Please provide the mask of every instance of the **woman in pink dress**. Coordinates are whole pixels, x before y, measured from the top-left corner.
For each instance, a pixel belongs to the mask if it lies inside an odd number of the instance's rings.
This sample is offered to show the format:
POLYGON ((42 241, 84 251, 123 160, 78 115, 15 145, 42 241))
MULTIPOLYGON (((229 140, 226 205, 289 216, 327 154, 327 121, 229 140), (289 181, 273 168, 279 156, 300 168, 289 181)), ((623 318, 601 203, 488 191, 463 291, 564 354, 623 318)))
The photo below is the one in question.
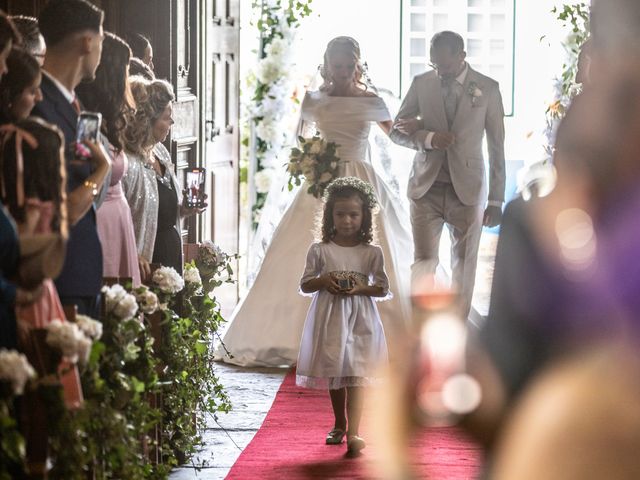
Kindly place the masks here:
MULTIPOLYGON (((50 242, 60 246, 68 236, 66 212, 64 145, 64 137, 58 128, 34 116, 15 124, 2 127, 5 135, 1 154, 2 162, 1 182, 2 202, 6 205, 17 224, 20 238, 51 235, 50 242)), ((53 319, 66 320, 65 314, 52 278, 39 278, 40 268, 32 271, 30 278, 21 275, 21 282, 41 283, 41 294, 32 304, 16 306, 19 342, 27 353, 31 350, 28 333, 32 328, 45 328, 53 319)), ((77 368, 64 361, 59 368, 66 404, 72 408, 79 407, 83 400, 77 368)), ((62 248, 54 248, 38 259, 43 266, 41 272, 50 271, 53 277, 56 273, 50 269, 57 265, 61 270, 64 256, 62 248), (45 258, 49 255, 59 258, 45 258)))
POLYGON ((130 209, 122 189, 121 180, 128 168, 128 160, 122 148, 121 137, 126 121, 126 115, 133 111, 133 101, 129 90, 128 73, 128 66, 131 55, 130 47, 116 35, 106 32, 103 47, 101 61, 96 72, 96 77, 93 82, 80 85, 75 89, 84 109, 101 113, 103 118, 102 125, 102 132, 108 140, 112 161, 111 183, 104 201, 97 211, 97 228, 103 251, 103 273, 105 277, 132 278, 134 288, 140 285, 141 277, 130 209))

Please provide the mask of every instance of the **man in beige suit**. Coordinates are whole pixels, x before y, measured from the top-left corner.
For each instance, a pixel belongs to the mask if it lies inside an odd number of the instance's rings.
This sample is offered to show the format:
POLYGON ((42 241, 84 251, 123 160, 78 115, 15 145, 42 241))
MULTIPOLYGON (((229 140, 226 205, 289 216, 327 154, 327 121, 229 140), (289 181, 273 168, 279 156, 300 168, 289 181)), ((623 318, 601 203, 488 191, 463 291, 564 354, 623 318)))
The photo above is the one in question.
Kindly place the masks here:
POLYGON ((500 223, 505 183, 503 105, 497 82, 475 71, 466 63, 463 38, 457 33, 446 31, 435 34, 432 39, 430 53, 432 70, 415 77, 400 108, 391 133, 392 140, 401 145, 417 150, 408 186, 415 251, 412 280, 434 273, 438 262, 438 247, 444 223, 448 226, 452 242, 452 283, 459 293, 461 312, 466 317, 470 310, 475 277, 478 248, 482 226, 495 226, 500 223), (489 183, 488 188, 481 141, 486 131, 489 155, 489 183))

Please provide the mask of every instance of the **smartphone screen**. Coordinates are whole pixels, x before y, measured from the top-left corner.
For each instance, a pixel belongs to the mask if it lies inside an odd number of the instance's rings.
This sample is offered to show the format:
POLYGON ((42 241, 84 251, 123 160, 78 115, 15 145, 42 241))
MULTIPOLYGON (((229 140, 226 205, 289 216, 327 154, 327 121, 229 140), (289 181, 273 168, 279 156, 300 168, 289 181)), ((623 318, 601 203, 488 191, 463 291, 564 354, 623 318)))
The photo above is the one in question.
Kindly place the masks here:
POLYGON ((88 140, 93 142, 97 141, 100 129, 102 117, 100 113, 96 112, 90 112, 82 111, 78 117, 76 136, 76 155, 85 158, 91 156, 90 151, 82 143, 88 140))
POLYGON ((186 171, 186 196, 187 206, 190 207, 200 208, 204 206, 205 171, 203 168, 193 168, 186 171))

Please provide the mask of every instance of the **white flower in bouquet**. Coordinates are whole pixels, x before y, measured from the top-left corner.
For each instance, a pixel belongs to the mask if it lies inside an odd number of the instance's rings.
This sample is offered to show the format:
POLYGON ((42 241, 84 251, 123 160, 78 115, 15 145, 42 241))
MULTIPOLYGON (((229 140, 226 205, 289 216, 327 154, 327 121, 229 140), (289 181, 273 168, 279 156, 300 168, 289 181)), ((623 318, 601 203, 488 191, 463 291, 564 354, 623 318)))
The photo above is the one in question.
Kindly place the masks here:
POLYGON ((301 157, 300 164, 300 166, 302 171, 305 176, 309 173, 314 169, 316 163, 315 158, 309 155, 306 154, 301 157))
POLYGON ((48 345, 60 351, 64 357, 72 363, 77 363, 79 359, 84 362, 88 357, 91 347, 91 340, 89 340, 75 323, 63 322, 58 319, 54 319, 51 323, 46 326, 47 333, 46 340, 48 345))
POLYGON ((324 150, 324 146, 323 142, 318 141, 314 141, 311 146, 309 150, 309 153, 316 155, 321 154, 324 150))
POLYGON ((28 361, 25 355, 14 350, 0 349, 0 381, 10 382, 14 395, 20 395, 24 392, 24 388, 28 380, 32 379, 36 377, 36 372, 28 361))
POLYGON ((171 267, 163 266, 155 271, 152 278, 154 283, 159 287, 162 292, 170 294, 174 294, 180 291, 184 288, 184 279, 178 274, 176 270, 171 267))
POLYGON ((328 172, 323 172, 319 178, 319 183, 326 183, 330 182, 333 178, 333 176, 332 174, 328 172))
POLYGON ((102 335, 103 331, 103 327, 102 323, 91 318, 87 316, 78 314, 76 317, 76 323, 82 332, 89 338, 96 340, 100 339, 102 335))
POLYGON ((201 285, 202 281, 198 268, 192 265, 186 264, 184 272, 184 281, 187 283, 201 285))
POLYGON ((266 168, 262 170, 255 173, 254 180, 257 193, 267 193, 271 186, 272 181, 274 174, 274 169, 266 168))
POLYGON ((102 290, 105 304, 105 309, 106 313, 113 313, 120 319, 125 320, 134 317, 138 310, 138 304, 135 297, 127 292, 121 285, 116 284, 110 287, 105 286, 102 290))
POLYGON ((135 290, 135 296, 139 306, 142 312, 146 314, 151 314, 155 312, 159 307, 159 303, 157 295, 145 286, 142 286, 135 290))

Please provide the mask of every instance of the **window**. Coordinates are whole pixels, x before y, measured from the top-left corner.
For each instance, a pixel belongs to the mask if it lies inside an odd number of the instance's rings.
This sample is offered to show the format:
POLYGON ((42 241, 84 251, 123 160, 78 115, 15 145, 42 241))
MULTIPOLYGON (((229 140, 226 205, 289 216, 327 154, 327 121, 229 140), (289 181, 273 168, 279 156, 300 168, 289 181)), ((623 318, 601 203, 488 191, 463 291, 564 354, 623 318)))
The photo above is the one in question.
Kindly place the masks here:
POLYGON ((452 30, 461 34, 465 40, 468 63, 475 69, 493 78, 499 82, 506 114, 513 115, 514 33, 515 0, 403 0, 402 43, 402 92, 403 96, 411 83, 412 77, 427 70, 429 61, 429 42, 434 33, 444 30, 452 30))

